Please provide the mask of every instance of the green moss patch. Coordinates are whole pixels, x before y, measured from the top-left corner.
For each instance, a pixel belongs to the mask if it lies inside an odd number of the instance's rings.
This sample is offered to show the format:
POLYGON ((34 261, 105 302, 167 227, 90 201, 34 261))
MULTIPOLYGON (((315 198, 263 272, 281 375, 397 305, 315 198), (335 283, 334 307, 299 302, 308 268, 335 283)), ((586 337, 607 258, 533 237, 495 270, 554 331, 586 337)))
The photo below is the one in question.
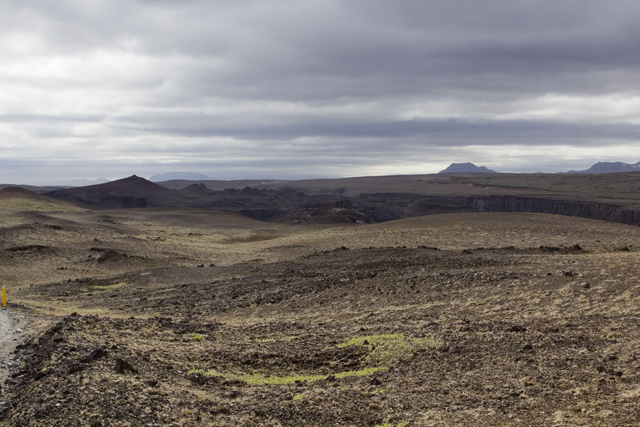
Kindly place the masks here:
POLYGON ((408 337, 401 334, 389 334, 385 335, 375 335, 353 338, 345 342, 338 345, 339 349, 352 346, 358 346, 366 348, 368 352, 366 360, 376 364, 392 364, 413 356, 416 351, 425 349, 429 347, 441 345, 439 341, 431 337, 417 338, 408 337))
POLYGON ((104 292, 116 289, 126 285, 128 283, 124 282, 118 282, 120 283, 116 283, 108 285, 100 285, 90 286, 82 291, 84 293, 95 293, 104 292))
MULTIPOLYGON (((262 374, 243 374, 239 375, 228 373, 222 373, 215 370, 205 370, 197 369, 189 371, 189 374, 194 373, 200 373, 206 376, 215 377, 221 377, 230 380, 239 380, 251 385, 282 385, 291 384, 297 382, 312 382, 326 379, 330 374, 324 375, 307 375, 277 376, 266 376, 262 374)), ((367 376, 386 369, 386 367, 373 367, 359 370, 342 372, 340 373, 332 374, 336 378, 343 378, 350 377, 367 376)))

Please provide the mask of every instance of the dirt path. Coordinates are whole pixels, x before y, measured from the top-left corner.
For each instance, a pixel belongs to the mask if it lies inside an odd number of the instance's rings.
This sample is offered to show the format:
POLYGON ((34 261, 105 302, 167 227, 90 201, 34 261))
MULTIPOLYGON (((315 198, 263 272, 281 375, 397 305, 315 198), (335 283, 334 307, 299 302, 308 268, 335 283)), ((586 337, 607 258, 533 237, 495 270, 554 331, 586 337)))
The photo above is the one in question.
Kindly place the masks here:
POLYGON ((26 334, 24 327, 26 323, 25 315, 6 310, 0 310, 0 389, 1 391, 9 372, 9 368, 16 362, 13 353, 15 347, 22 339, 26 334))

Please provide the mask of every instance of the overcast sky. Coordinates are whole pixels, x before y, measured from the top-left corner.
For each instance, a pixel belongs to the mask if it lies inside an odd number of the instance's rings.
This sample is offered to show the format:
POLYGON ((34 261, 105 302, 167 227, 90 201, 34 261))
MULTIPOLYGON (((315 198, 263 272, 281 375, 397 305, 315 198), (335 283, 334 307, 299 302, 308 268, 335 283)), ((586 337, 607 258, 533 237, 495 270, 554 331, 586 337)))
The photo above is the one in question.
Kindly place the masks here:
POLYGON ((352 0, 249 1, 147 0, 3 0, 0 4, 0 183, 52 183, 77 178, 118 178, 134 174, 144 176, 173 171, 202 172, 215 179, 333 177, 437 172, 453 162, 472 162, 500 171, 534 172, 585 169, 597 161, 640 161, 640 1, 632 1, 352 0))

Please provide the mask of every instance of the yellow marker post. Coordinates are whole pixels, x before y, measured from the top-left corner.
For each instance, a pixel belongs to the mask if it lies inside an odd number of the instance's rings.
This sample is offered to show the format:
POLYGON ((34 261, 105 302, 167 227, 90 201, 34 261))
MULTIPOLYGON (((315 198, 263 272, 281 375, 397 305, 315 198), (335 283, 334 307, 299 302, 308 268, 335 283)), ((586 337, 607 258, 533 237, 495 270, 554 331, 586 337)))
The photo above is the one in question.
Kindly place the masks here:
POLYGON ((6 308, 7 304, 6 290, 7 289, 3 287, 2 291, 3 301, 3 308, 6 308))

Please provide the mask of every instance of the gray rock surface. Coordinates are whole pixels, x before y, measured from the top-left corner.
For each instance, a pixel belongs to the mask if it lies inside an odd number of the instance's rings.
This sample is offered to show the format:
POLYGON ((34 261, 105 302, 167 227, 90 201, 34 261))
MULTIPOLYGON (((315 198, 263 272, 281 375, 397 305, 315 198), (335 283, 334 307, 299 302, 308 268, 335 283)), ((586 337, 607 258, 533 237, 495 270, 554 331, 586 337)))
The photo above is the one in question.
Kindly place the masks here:
POLYGON ((9 373, 9 368, 16 363, 13 353, 15 349, 16 345, 20 343, 26 334, 24 330, 25 321, 25 317, 21 314, 16 313, 6 309, 0 309, 0 390, 2 389, 4 382, 7 378, 9 373))

